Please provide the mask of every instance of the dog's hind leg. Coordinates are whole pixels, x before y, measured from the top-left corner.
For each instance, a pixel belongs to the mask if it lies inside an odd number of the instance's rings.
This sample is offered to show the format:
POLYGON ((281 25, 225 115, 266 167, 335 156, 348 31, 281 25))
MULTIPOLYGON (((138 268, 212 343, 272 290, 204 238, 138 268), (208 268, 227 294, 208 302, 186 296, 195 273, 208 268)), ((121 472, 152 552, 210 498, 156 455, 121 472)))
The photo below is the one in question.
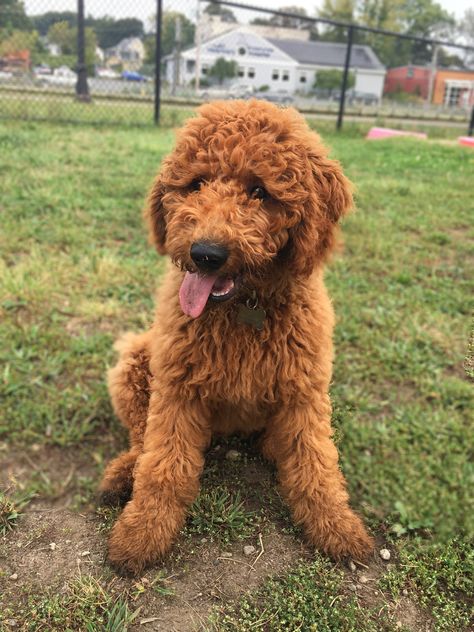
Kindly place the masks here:
POLYGON ((133 472, 137 458, 142 450, 148 412, 151 374, 149 368, 149 343, 150 331, 142 334, 128 334, 117 343, 116 347, 120 353, 119 361, 116 366, 109 371, 108 384, 114 410, 124 426, 129 430, 130 449, 124 452, 110 462, 105 470, 99 489, 101 495, 100 499, 102 504, 123 504, 130 498, 133 485, 133 472))

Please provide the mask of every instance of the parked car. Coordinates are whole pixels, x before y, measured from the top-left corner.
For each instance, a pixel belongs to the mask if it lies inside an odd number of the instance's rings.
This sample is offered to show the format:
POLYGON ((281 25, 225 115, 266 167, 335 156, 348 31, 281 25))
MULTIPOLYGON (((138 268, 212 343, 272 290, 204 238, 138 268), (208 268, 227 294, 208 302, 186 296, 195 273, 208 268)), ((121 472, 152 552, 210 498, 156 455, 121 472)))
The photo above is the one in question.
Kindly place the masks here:
POLYGON ((267 91, 258 91, 253 95, 257 98, 266 100, 275 103, 286 105, 293 103, 294 99, 292 95, 288 92, 284 90, 274 91, 269 90, 267 91))
POLYGON ((64 86, 72 86, 76 85, 77 81, 77 74, 67 66, 62 66, 53 70, 52 74, 41 74, 37 76, 43 84, 51 85, 64 86))
POLYGON ((138 82, 146 82, 151 81, 151 79, 137 72, 133 71, 123 71, 121 76, 123 80, 127 81, 138 82))
POLYGON ((376 105, 379 103, 379 99, 376 94, 358 91, 352 88, 346 91, 346 103, 350 105, 356 104, 371 105, 376 105))
POLYGON ((50 66, 46 64, 41 64, 39 65, 34 67, 33 70, 34 74, 37 76, 51 75, 53 71, 52 70, 50 66))
POLYGON ((117 72, 109 68, 96 68, 96 75, 98 78, 109 79, 119 79, 121 75, 117 72))
POLYGON ((199 97, 206 101, 217 99, 249 99, 254 93, 254 89, 252 86, 237 84, 233 84, 229 86, 215 86, 204 88, 197 93, 199 97))

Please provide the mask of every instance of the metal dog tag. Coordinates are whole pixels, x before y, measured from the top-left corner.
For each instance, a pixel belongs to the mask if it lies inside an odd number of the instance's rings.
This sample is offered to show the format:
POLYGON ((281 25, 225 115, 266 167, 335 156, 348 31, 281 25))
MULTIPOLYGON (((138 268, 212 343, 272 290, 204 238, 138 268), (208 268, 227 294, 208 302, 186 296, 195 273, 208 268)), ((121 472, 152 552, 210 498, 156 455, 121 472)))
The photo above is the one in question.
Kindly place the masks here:
POLYGON ((253 326, 256 330, 262 330, 266 316, 266 311, 262 308, 258 308, 258 301, 254 291, 252 298, 247 299, 246 304, 240 304, 239 307, 237 317, 237 322, 253 326))

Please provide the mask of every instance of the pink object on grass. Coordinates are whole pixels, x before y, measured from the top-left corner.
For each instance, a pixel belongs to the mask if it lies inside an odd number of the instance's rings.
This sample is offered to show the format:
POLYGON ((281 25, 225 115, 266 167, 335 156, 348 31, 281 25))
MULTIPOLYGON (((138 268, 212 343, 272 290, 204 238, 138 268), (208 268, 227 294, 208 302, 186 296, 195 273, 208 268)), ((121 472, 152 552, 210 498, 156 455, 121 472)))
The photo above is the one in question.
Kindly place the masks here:
POLYGON ((474 147, 474 137, 464 136, 466 137, 458 137, 458 143, 462 145, 471 146, 469 147, 474 147))
POLYGON ((374 140, 375 139, 381 139, 400 136, 406 136, 413 137, 421 139, 427 139, 427 133, 408 132, 408 131, 395 130, 388 128, 374 127, 369 130, 366 138, 374 140))

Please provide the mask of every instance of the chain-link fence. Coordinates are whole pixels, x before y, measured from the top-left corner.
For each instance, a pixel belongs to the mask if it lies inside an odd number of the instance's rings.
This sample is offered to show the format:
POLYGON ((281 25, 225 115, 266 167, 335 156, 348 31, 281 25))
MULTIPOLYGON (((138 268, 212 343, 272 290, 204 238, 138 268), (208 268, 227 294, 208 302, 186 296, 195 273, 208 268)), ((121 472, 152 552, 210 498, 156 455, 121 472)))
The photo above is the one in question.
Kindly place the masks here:
POLYGON ((284 105, 292 104, 308 115, 334 119, 341 125, 343 112, 348 119, 390 122, 429 122, 466 126, 474 104, 474 50, 462 42, 455 44, 409 34, 397 34, 357 24, 350 26, 327 17, 312 18, 305 9, 277 11, 225 0, 142 0, 134 4, 127 0, 0 0, 0 117, 39 118, 101 122, 150 123, 162 116, 160 122, 174 124, 199 102, 217 98, 261 98, 284 105))

